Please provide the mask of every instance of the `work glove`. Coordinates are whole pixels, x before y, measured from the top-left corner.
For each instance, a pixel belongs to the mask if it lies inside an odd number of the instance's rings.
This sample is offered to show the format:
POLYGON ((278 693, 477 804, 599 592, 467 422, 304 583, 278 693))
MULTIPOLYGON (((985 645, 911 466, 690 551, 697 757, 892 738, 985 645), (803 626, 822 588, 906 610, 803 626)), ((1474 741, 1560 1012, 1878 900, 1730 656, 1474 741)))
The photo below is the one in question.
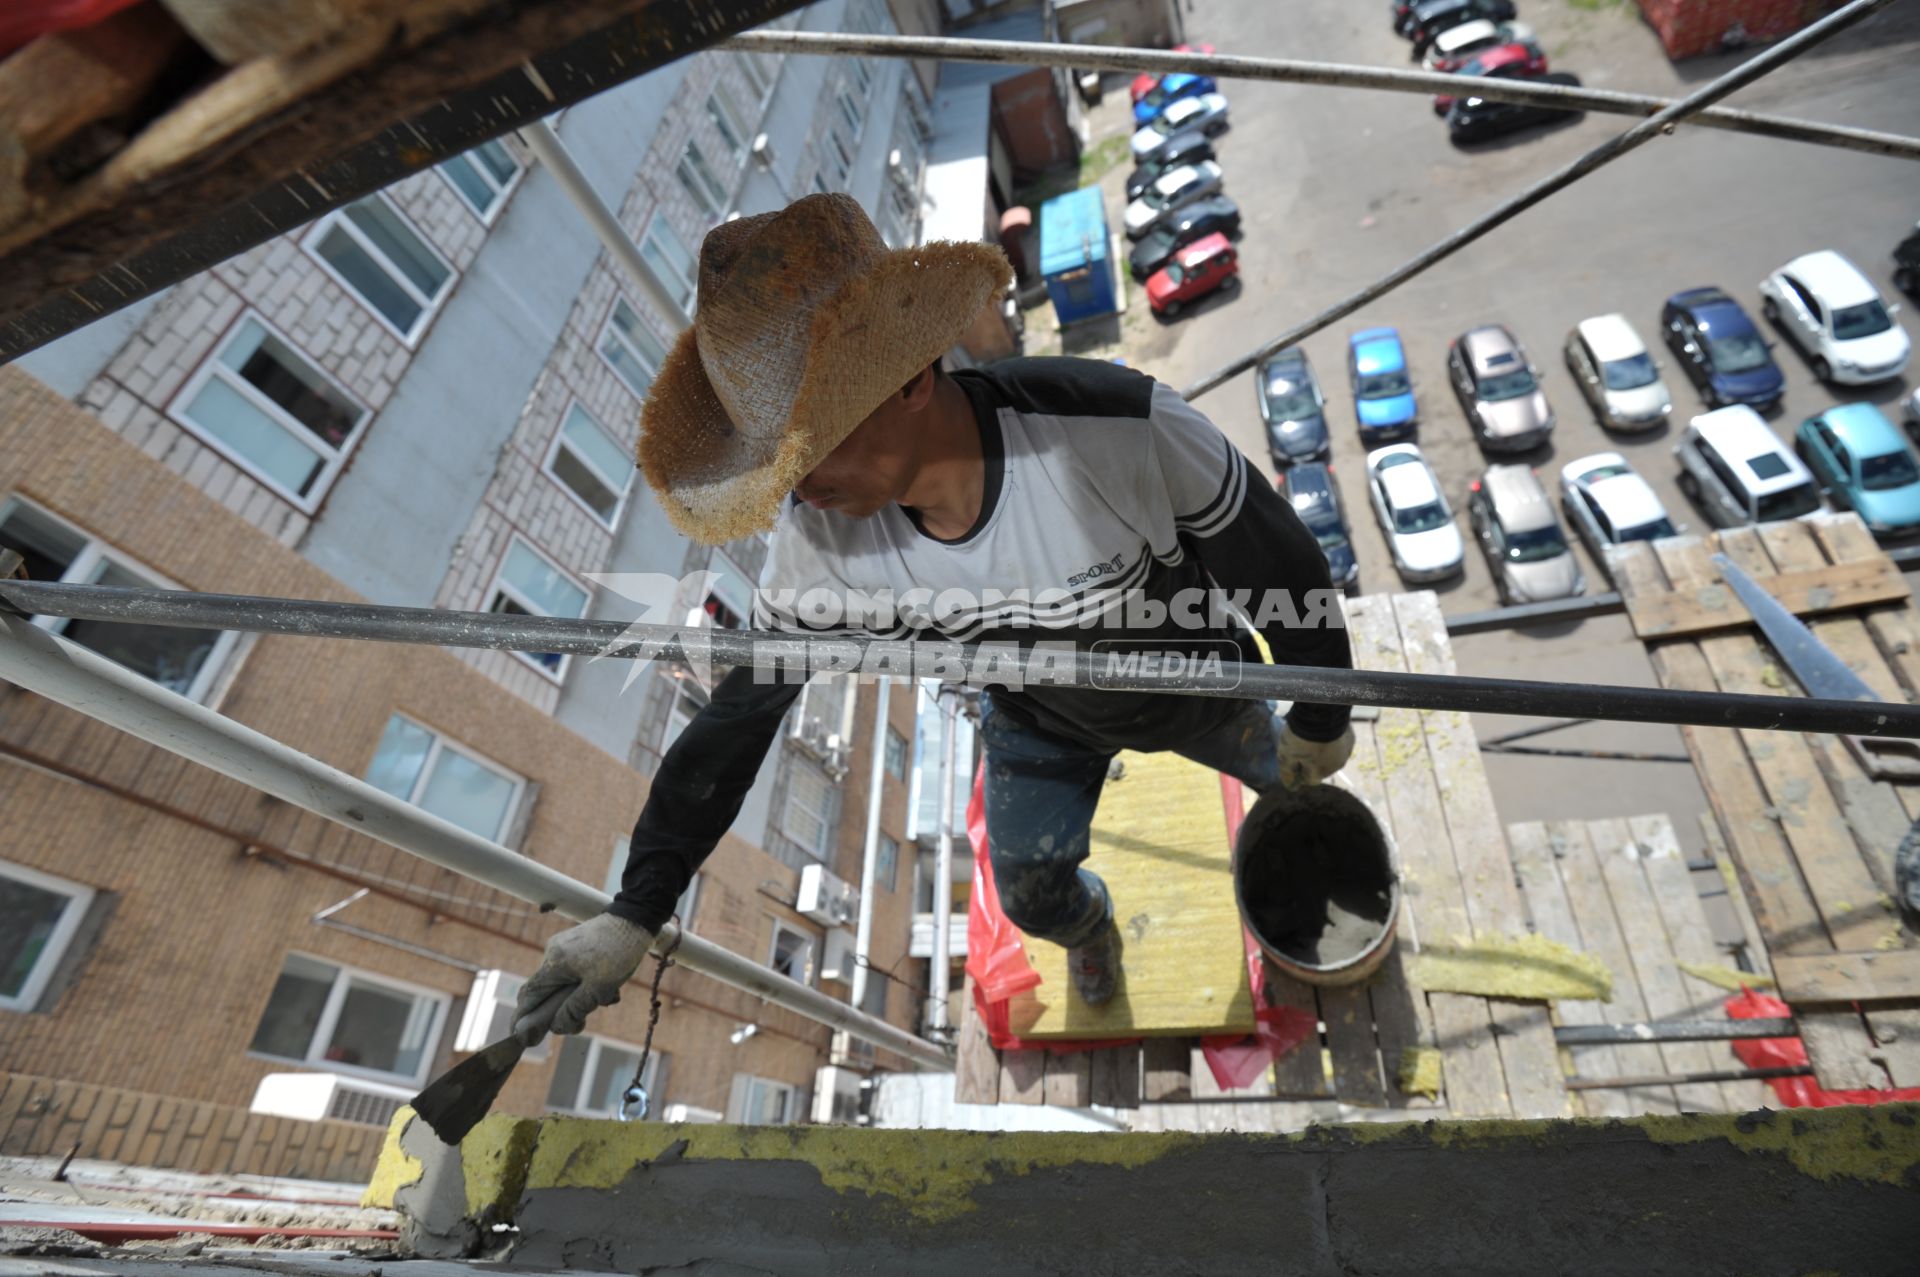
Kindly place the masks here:
POLYGON ((1338 738, 1325 742, 1309 740, 1295 734, 1290 727, 1283 724, 1279 734, 1277 752, 1280 781, 1291 790, 1322 782, 1342 768, 1350 758, 1355 744, 1355 737, 1351 726, 1346 727, 1338 738))
POLYGON ((636 924, 606 912, 555 935, 548 943, 539 969, 522 987, 516 1005, 512 1034, 530 1048, 549 1032, 565 1035, 580 1033, 589 1014, 601 1006, 618 1002, 622 985, 633 975, 652 946, 655 934, 636 924))

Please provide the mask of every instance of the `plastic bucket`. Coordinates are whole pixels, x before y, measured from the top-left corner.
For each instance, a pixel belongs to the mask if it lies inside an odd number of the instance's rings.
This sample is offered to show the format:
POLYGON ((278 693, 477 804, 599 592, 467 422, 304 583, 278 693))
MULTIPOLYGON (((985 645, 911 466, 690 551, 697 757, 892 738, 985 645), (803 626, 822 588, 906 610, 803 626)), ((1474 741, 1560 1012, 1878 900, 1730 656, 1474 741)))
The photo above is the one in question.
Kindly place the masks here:
POLYGON ((1333 986, 1355 984, 1371 976, 1391 949, 1402 899, 1391 840, 1366 803, 1339 785, 1320 784, 1292 791, 1278 785, 1262 796, 1244 818, 1234 848, 1234 887, 1243 922, 1278 969, 1312 985, 1333 986))

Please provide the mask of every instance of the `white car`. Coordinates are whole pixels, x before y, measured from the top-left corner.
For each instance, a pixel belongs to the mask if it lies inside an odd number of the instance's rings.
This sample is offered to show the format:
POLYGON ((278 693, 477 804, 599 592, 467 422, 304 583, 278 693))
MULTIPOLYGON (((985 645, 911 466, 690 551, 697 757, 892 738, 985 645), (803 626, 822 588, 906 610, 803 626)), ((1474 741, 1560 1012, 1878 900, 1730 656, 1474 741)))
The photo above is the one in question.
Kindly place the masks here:
POLYGON ((1820 250, 1794 259, 1759 283, 1764 317, 1784 330, 1807 354, 1820 380, 1856 386, 1882 381, 1901 375, 1912 351, 1908 335, 1892 317, 1899 307, 1885 304, 1870 281, 1847 259, 1833 250, 1820 250))
POLYGON ((1570 333, 1564 350, 1566 365, 1603 426, 1622 431, 1650 430, 1665 424, 1672 409, 1671 396, 1645 343, 1625 317, 1616 313, 1584 319, 1570 333))
POLYGON ((1171 105, 1157 118, 1134 134, 1131 141, 1132 155, 1136 165, 1155 158, 1171 137, 1184 130, 1198 129, 1210 138, 1224 131, 1228 125, 1228 100, 1217 92, 1180 99, 1171 105))
POLYGON ((1397 570, 1407 582, 1427 582, 1448 578, 1464 570, 1464 544, 1450 509, 1417 445, 1395 444, 1371 451, 1366 458, 1370 497, 1376 517, 1384 532, 1397 570))
POLYGON ((1605 452, 1576 459, 1561 467, 1562 502, 1569 520, 1603 570, 1609 571, 1605 547, 1640 540, 1653 540, 1677 535, 1680 530, 1673 525, 1656 494, 1619 453, 1605 452))
POLYGON ((1500 23, 1484 20, 1475 20, 1461 23, 1442 32, 1435 39, 1423 59, 1423 69, 1430 71, 1441 70, 1444 64, 1456 69, 1462 63, 1480 52, 1509 43, 1534 43, 1534 30, 1526 24, 1514 21, 1500 23))
POLYGON ((1167 172, 1154 181, 1143 194, 1125 208, 1123 219, 1127 237, 1135 239, 1142 237, 1173 210, 1220 191, 1223 171, 1215 161, 1203 161, 1197 165, 1184 166, 1167 172))

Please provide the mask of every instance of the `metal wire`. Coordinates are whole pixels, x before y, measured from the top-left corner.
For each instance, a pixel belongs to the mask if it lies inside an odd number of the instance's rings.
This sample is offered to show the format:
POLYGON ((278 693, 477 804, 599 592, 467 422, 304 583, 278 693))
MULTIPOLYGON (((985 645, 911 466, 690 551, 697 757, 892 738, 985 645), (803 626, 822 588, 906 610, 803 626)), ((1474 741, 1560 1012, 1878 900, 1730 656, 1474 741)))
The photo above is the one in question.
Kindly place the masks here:
POLYGON ((797 681, 816 671, 856 671, 993 686, 1020 679, 1031 685, 1437 710, 1920 738, 1920 706, 1814 698, 1228 662, 1210 671, 1171 673, 1117 665, 1104 654, 1061 644, 1038 665, 1015 645, 886 640, 858 637, 810 639, 782 633, 709 629, 591 620, 72 584, 0 581, 0 604, 27 613, 104 621, 493 649, 759 667, 797 681))
MULTIPOLYGON (((733 37, 716 47, 744 52, 917 58, 1123 72, 1191 72, 1214 77, 1431 95, 1459 93, 1462 81, 1451 74, 1303 60, 1052 43, 935 37, 799 32, 750 32, 733 37)), ((1920 138, 1714 106, 1689 117, 1687 124, 1920 161, 1920 138)), ((1671 98, 1517 80, 1486 78, 1473 81, 1472 95, 1490 100, 1648 118, 1676 104, 1671 98)))

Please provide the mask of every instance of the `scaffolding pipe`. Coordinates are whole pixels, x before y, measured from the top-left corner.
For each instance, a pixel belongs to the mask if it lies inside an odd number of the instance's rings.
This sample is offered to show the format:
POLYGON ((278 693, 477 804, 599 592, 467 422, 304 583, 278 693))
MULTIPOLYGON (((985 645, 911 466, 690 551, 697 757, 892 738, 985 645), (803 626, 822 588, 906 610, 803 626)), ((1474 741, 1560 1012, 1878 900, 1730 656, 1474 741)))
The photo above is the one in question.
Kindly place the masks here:
MULTIPOLYGON (((552 911, 583 921, 605 911, 609 895, 476 835, 173 692, 112 661, 0 609, 0 678, 361 834, 552 911)), ((663 927, 655 947, 663 949, 678 935, 676 963, 935 1069, 950 1070, 953 1064, 941 1048, 669 923, 663 927)))
MULTIPOLYGON (((959 38, 831 33, 754 31, 735 35, 717 47, 741 52, 919 58, 1121 72, 1189 72, 1213 77, 1430 95, 1460 95, 1463 82, 1453 74, 1290 59, 1052 43, 959 38)), ((1689 117, 1688 124, 1920 161, 1920 138, 1714 106, 1689 117)), ((1674 100, 1654 96, 1519 80, 1484 78, 1472 81, 1471 95, 1491 100, 1650 118, 1674 105, 1674 100)))
POLYGON ((1015 645, 889 640, 855 636, 809 639, 789 634, 548 617, 0 579, 0 603, 23 612, 108 621, 543 653, 547 652, 762 668, 770 679, 802 680, 816 672, 857 673, 992 686, 1023 680, 1028 684, 1123 691, 1704 726, 1920 738, 1920 705, 1804 697, 1222 661, 1213 672, 1177 673, 1120 664, 1113 653, 1081 650, 1065 638, 1024 649, 1015 645))
POLYGON ((928 1009, 927 1025, 930 1035, 944 1034, 949 1027, 948 1006, 950 985, 954 792, 956 779, 957 734, 959 689, 955 684, 943 684, 939 693, 942 727, 940 820, 932 905, 933 922, 931 944, 930 979, 931 1004, 928 1009))
POLYGON ((1380 278, 1263 345, 1198 380, 1181 392, 1188 401, 1199 397, 1277 351, 1315 334, 1469 245, 1559 191, 1662 134, 1670 133, 1674 126, 1789 61, 1807 49, 1887 7, 1895 0, 1852 0, 1842 8, 1719 77, 1637 125, 1599 145, 1443 239, 1380 278))

